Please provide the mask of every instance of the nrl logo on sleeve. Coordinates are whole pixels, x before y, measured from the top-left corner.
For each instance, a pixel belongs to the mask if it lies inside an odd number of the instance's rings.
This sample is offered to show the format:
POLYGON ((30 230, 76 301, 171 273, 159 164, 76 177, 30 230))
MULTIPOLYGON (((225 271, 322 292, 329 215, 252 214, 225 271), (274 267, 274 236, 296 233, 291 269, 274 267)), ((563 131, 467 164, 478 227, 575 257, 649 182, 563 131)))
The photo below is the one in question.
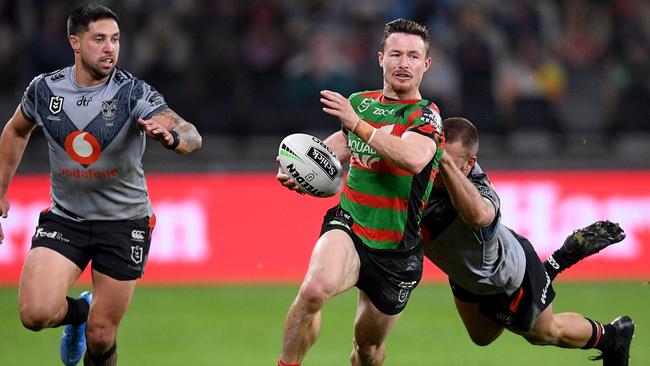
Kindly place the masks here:
POLYGON ((103 117, 108 120, 112 119, 115 117, 117 109, 117 100, 110 100, 108 101, 102 101, 101 112, 103 117))
POLYGON ((55 115, 61 112, 63 106, 64 98, 65 97, 58 96, 54 95, 56 96, 51 96, 49 103, 49 111, 53 114, 55 115))

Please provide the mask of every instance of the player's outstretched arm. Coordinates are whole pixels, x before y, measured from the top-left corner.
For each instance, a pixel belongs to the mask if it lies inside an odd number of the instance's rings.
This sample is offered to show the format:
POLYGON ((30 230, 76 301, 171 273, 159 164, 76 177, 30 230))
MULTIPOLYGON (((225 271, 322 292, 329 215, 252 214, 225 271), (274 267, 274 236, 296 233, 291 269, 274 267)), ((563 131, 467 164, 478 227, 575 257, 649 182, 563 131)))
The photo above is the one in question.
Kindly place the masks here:
POLYGON ((326 145, 330 147, 342 165, 343 165, 349 162, 351 155, 351 150, 348 144, 348 140, 346 135, 341 131, 337 131, 329 136, 323 141, 326 145))
POLYGON ((138 122, 145 130, 148 135, 157 140, 164 146, 178 153, 185 154, 198 149, 202 146, 202 139, 194 125, 186 121, 177 114, 171 108, 165 108, 162 112, 151 117, 149 120, 139 119, 138 122))
POLYGON ((407 132, 401 137, 393 136, 377 129, 359 118, 352 107, 348 99, 335 92, 324 90, 321 94, 320 102, 324 104, 323 111, 338 118, 344 127, 353 132, 372 147, 378 154, 394 163, 401 168, 413 174, 419 173, 431 160, 434 156, 436 151, 436 143, 430 138, 417 133, 407 132))
POLYGON ((463 173, 455 164, 452 158, 445 152, 441 158, 440 165, 440 172, 444 180, 445 185, 455 207, 464 222, 469 226, 477 228, 482 228, 487 226, 494 220, 496 213, 493 205, 483 198, 476 187, 463 173))
MULTIPOLYGON (((28 121, 23 115, 19 105, 14 114, 5 126, 0 137, 0 216, 6 219, 10 206, 7 197, 7 193, 9 185, 23 156, 26 145, 32 132, 37 124, 28 121)), ((0 244, 3 242, 4 235, 0 224, 0 244)))

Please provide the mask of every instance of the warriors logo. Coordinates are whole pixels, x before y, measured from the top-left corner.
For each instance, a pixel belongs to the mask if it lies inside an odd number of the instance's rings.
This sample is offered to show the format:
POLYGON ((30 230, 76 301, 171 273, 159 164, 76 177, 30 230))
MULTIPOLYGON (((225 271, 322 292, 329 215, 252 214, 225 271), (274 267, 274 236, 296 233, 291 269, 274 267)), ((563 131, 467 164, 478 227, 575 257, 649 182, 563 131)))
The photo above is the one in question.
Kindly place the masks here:
POLYGON ((116 115, 117 109, 117 100, 110 100, 108 101, 102 101, 101 113, 105 119, 109 120, 113 119, 116 115))
POLYGON ((98 142, 93 135, 85 131, 75 131, 70 133, 65 140, 65 149, 69 156, 75 161, 86 167, 98 160, 101 154, 101 148, 98 142))

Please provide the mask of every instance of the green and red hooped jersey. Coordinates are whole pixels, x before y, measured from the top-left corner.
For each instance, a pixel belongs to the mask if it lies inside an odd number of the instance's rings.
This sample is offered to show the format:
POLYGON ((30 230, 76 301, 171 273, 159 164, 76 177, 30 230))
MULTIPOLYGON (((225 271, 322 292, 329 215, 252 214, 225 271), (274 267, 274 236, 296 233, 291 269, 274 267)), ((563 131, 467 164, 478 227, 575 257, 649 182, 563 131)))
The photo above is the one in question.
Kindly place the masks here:
POLYGON ((359 236, 365 245, 376 249, 409 250, 420 244, 421 235, 419 227, 423 211, 429 198, 433 181, 437 173, 444 146, 441 118, 437 106, 428 100, 395 100, 384 97, 381 90, 355 93, 348 98, 359 117, 381 131, 399 137, 407 131, 415 132, 429 137, 437 143, 437 150, 435 156, 421 172, 414 175, 382 157, 371 147, 352 132, 347 133, 351 154, 349 172, 340 199, 340 206, 351 214, 354 221, 352 231, 359 236))

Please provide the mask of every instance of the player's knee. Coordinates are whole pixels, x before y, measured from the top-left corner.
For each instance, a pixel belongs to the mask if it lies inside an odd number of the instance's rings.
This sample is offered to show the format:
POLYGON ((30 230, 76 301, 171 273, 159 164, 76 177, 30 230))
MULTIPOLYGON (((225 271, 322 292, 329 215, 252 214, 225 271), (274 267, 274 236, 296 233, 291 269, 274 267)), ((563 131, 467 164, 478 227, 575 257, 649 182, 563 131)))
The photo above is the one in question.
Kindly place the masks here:
POLYGON ((117 326, 112 324, 94 324, 88 323, 86 333, 86 337, 88 346, 95 354, 99 354, 103 353, 111 348, 115 342, 115 335, 117 326))
POLYGON ((333 296, 334 290, 329 289, 328 286, 315 282, 305 282, 301 287, 299 295, 299 299, 305 307, 311 311, 317 311, 321 309, 327 300, 333 296))
POLYGON ((490 345, 497 337, 498 336, 491 335, 479 334, 475 334, 469 333, 470 338, 475 345, 483 347, 486 346, 490 345))
POLYGON ((40 318, 31 314, 23 314, 21 311, 20 316, 21 324, 26 328, 33 331, 39 331, 47 327, 48 324, 47 319, 40 317, 40 318))
POLYGON ((554 344, 556 342, 552 342, 552 339, 556 338, 549 334, 541 333, 531 333, 523 335, 524 337, 530 344, 539 346, 544 345, 554 344))
POLYGON ((383 343, 367 342, 357 342, 355 339, 354 344, 354 352, 357 358, 361 363, 362 365, 369 364, 376 364, 376 360, 383 358, 383 343))
POLYGON ((19 309, 20 319, 24 327, 33 331, 37 331, 52 326, 53 320, 58 310, 48 305, 40 305, 36 303, 32 303, 20 302, 19 309))

